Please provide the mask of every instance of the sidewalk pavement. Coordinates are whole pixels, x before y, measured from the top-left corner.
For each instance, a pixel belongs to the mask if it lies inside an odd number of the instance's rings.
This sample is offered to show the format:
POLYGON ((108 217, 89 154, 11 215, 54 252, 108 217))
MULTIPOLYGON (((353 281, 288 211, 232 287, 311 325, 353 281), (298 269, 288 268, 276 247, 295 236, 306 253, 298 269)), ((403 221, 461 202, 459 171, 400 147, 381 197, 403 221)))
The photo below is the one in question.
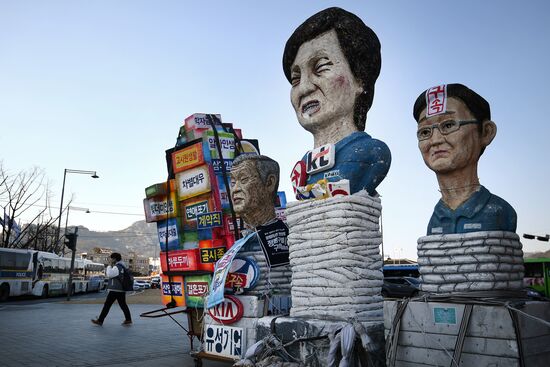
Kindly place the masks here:
MULTIPOLYGON (((120 367, 124 366, 139 367, 192 367, 196 364, 189 354, 190 350, 189 338, 184 330, 168 317, 154 318, 140 318, 141 313, 158 309, 160 305, 129 305, 134 323, 130 326, 122 326, 123 314, 117 303, 113 305, 102 327, 93 324, 89 321, 100 313, 102 305, 61 303, 61 298, 59 302, 51 303, 16 304, 0 305, 0 367, 37 366, 75 366, 82 367, 101 366, 120 367)), ((203 367, 226 367, 232 365, 203 359, 203 367)), ((187 328, 187 316, 183 314, 172 315, 182 325, 187 328)), ((193 345, 197 348, 199 342, 196 338, 193 345)))

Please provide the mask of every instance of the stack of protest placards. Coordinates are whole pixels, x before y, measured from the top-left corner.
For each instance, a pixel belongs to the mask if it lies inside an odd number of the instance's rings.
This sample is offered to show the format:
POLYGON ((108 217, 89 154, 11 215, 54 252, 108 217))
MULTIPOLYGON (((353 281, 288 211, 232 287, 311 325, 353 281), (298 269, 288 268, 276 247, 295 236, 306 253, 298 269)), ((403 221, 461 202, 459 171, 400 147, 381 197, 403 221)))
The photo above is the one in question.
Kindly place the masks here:
POLYGON ((172 302, 179 306, 203 307, 203 298, 209 291, 209 285, 215 262, 231 247, 239 235, 240 220, 234 215, 227 188, 229 184, 229 173, 234 157, 239 154, 248 153, 260 154, 257 141, 242 139, 241 130, 233 128, 232 124, 222 123, 221 116, 197 113, 188 117, 179 131, 176 146, 166 151, 168 175, 167 181, 149 186, 145 190, 144 208, 147 222, 156 222, 160 246, 161 268, 163 275, 163 303, 172 302))

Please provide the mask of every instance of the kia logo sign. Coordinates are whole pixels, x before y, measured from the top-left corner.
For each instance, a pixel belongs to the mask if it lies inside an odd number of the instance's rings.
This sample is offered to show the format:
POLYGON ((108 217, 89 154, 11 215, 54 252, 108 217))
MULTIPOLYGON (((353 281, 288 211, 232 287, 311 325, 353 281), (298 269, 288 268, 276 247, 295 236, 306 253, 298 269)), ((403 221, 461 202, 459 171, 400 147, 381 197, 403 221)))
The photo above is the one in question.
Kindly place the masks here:
POLYGON ((242 318, 244 310, 243 304, 239 299, 234 296, 226 295, 223 302, 213 307, 208 309, 208 312, 213 319, 218 322, 222 324, 230 324, 238 321, 242 318))

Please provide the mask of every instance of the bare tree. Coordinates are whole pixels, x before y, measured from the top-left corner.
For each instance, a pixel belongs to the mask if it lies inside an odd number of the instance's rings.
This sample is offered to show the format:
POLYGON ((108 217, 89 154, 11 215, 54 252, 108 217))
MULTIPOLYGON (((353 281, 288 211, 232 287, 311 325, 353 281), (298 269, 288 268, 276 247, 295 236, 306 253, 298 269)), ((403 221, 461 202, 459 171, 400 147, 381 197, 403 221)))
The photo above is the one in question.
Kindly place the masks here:
POLYGON ((10 174, 0 161, 0 199, 3 205, 3 213, 0 213, 3 217, 2 236, 1 247, 28 248, 59 253, 63 246, 55 242, 55 224, 59 217, 52 215, 50 198, 51 192, 43 170, 37 167, 22 171, 16 174, 10 174), (28 218, 25 224, 21 224, 22 214, 28 218))

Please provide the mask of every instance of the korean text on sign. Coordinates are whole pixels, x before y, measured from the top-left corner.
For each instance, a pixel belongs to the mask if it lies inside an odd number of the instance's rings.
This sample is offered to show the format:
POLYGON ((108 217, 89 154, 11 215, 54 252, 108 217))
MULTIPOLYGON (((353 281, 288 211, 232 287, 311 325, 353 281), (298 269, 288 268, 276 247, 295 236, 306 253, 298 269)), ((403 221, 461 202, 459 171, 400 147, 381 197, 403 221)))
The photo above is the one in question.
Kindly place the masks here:
POLYGON ((205 213, 207 213, 209 209, 208 206, 208 201, 200 201, 202 202, 195 203, 187 206, 185 210, 186 219, 188 220, 192 220, 196 219, 198 215, 205 213))
POLYGON ((214 263, 220 259, 222 258, 225 253, 225 247, 218 247, 214 248, 202 248, 200 249, 200 253, 201 263, 214 263))
POLYGON ((219 355, 229 357, 241 357, 243 346, 243 328, 239 328, 220 325, 206 325, 205 330, 204 338, 205 352, 211 354, 219 355))
POLYGON ((186 284, 187 292, 188 296, 203 296, 207 294, 208 292, 208 282, 190 282, 186 284))
POLYGON ((175 296, 182 296, 182 284, 178 282, 173 282, 169 283, 167 282, 162 284, 163 294, 169 296, 170 294, 170 289, 172 289, 172 295, 175 296))
POLYGON ((197 216, 197 221, 198 229, 204 229, 223 226, 222 219, 222 213, 220 212, 213 212, 209 213, 199 214, 197 216))
POLYGON ((426 116, 428 117, 440 114, 446 112, 447 92, 447 85, 439 85, 441 86, 432 87, 426 91, 426 104, 427 102, 426 116))

